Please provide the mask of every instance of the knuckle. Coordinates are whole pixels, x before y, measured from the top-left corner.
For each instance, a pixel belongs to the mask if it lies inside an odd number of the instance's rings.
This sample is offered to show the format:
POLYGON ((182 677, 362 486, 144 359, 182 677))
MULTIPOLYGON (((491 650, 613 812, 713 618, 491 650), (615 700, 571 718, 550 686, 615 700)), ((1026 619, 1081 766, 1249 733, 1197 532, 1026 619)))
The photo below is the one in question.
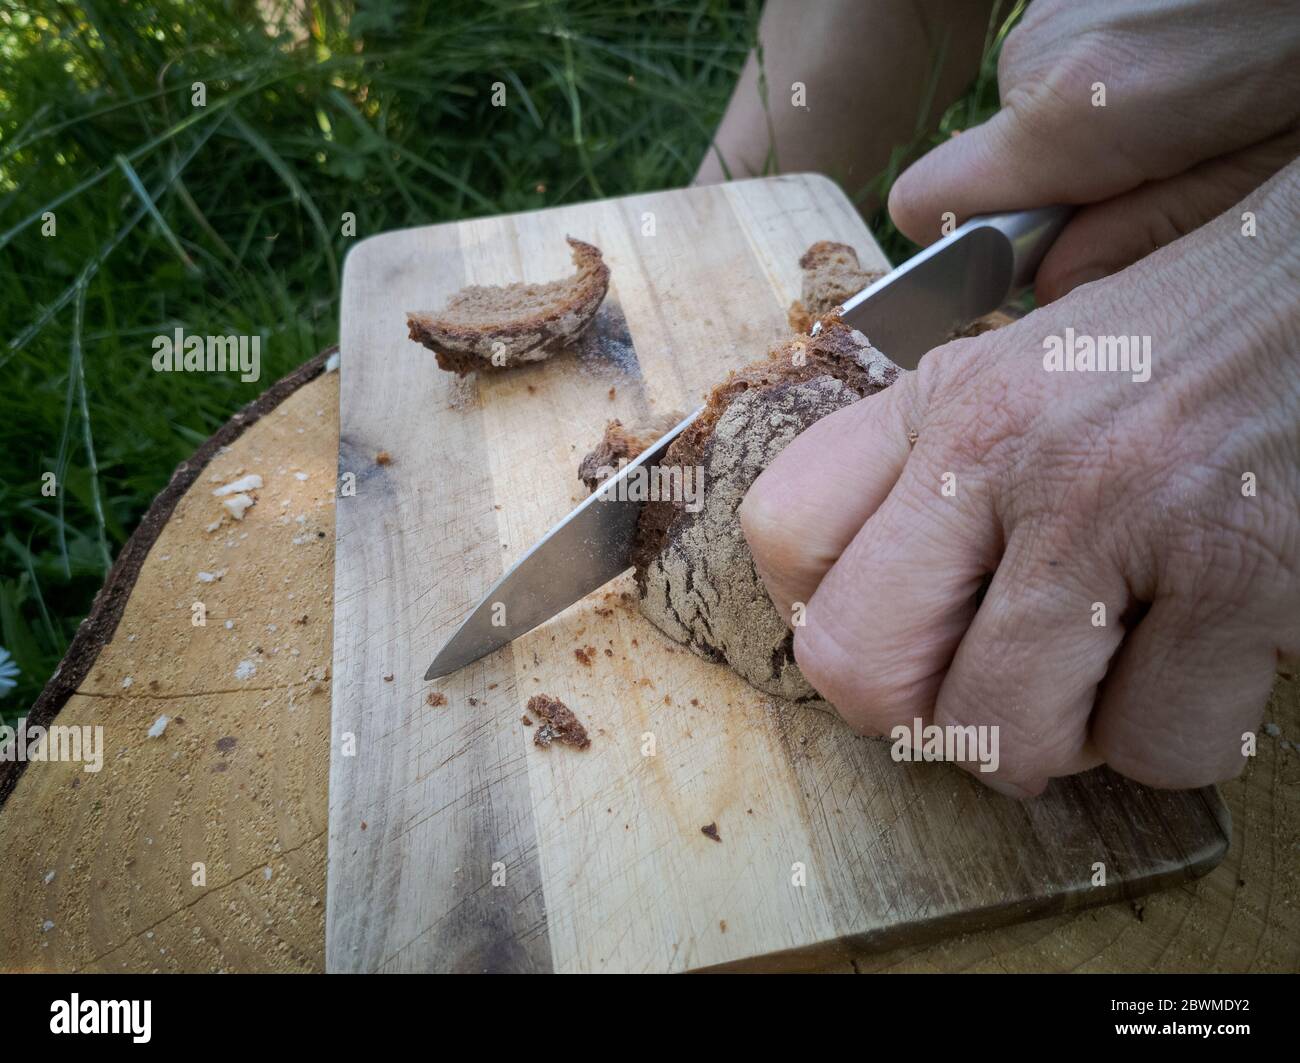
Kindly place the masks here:
POLYGON ((796 662, 809 683, 822 694, 856 733, 875 735, 885 733, 895 725, 928 716, 939 679, 906 663, 884 664, 866 652, 866 645, 854 649, 845 646, 837 636, 835 630, 814 612, 809 615, 807 624, 795 630, 794 651, 796 662))
MULTIPOLYGON (((928 399, 927 449, 938 449, 937 457, 964 468, 983 467, 1009 455, 1027 432, 1034 416, 1031 391, 996 356, 992 342, 983 336, 954 341, 925 356, 918 371, 925 377, 918 381, 928 399)), ((1003 336, 998 342, 1005 343, 1011 336, 1003 336)))
POLYGON ((1031 700, 1020 698, 1009 688, 1004 676, 1017 674, 1015 667, 1007 668, 1005 663, 990 659, 972 669, 964 667, 959 689, 950 690, 946 683, 936 708, 935 721, 942 725, 988 728, 999 754, 999 771, 1009 778, 1028 781, 1077 771, 1086 743, 1086 710, 1077 713, 1074 693, 1064 687, 1060 696, 1031 700))
POLYGON ((1111 768, 1122 775, 1144 785, 1159 789, 1193 789, 1231 780, 1239 775, 1245 766, 1245 758, 1210 760, 1183 755, 1172 754, 1169 750, 1147 744, 1135 747, 1108 748, 1103 743, 1102 752, 1111 768))

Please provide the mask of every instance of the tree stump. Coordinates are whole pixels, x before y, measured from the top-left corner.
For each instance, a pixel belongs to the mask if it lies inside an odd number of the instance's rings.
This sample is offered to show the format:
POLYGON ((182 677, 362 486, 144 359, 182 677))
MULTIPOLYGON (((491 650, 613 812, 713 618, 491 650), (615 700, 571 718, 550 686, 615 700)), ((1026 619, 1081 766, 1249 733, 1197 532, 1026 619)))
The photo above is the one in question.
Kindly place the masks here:
MULTIPOLYGON (((323 355, 280 382, 239 414, 178 470, 128 543, 59 670, 29 715, 32 723, 103 727, 103 770, 87 773, 82 763, 44 762, 0 765, 0 911, 0 971, 318 971, 323 969, 333 590, 334 496, 338 445, 338 375, 323 371, 323 355), (214 488, 252 473, 263 478, 253 506, 236 522, 212 494, 214 488)), ((1132 902, 865 956, 837 969, 846 971, 1297 971, 1300 958, 1300 680, 1278 676, 1256 755, 1240 778, 1220 788, 1233 814, 1233 845, 1224 863, 1199 881, 1132 902)))

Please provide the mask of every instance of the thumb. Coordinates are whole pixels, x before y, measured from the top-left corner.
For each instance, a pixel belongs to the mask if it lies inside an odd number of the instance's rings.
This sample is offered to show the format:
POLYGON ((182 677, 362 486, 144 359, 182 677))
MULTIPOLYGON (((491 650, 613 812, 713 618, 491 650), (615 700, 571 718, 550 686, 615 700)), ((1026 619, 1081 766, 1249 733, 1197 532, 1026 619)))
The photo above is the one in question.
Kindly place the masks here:
POLYGON ((1085 137, 1096 132, 1092 116, 1073 114, 1065 103, 1024 99, 1020 94, 1009 95, 1006 105, 986 122, 953 136, 917 160, 894 182, 887 204, 896 227, 912 240, 925 246, 941 237, 947 214, 960 222, 976 214, 1061 203, 1074 204, 1105 199, 1140 185, 1145 176, 1118 154, 1103 167, 1090 164, 1096 149, 1085 137))

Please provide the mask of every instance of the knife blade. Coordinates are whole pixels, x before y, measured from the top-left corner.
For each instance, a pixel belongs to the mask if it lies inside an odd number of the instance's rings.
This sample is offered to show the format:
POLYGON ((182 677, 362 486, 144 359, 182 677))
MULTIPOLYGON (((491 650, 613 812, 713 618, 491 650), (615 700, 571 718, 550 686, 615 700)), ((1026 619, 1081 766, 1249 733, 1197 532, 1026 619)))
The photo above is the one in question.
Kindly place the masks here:
POLYGON ((865 334, 873 345, 903 369, 915 369, 926 352, 950 340, 955 332, 998 308, 1031 284, 1040 262, 1071 214, 1070 208, 1048 207, 1032 210, 975 217, 845 302, 838 312, 843 320, 865 334))
MULTIPOLYGON (((1072 212, 1067 207, 1050 207, 974 218, 848 300, 838 313, 902 368, 914 369, 929 350, 944 343, 959 329, 999 307, 1032 282, 1040 262, 1072 212)), ((642 503, 628 497, 627 485, 646 467, 659 463, 670 445, 701 411, 696 410, 603 484, 554 527, 496 582, 438 653, 425 675, 426 681, 444 676, 508 644, 631 567, 631 554, 642 503)))
POLYGON ((641 475, 638 470, 659 463, 671 443, 700 414, 698 408, 605 482, 567 516, 500 578, 439 652, 425 674, 426 681, 446 675, 500 648, 553 616, 629 568, 636 528, 642 502, 626 499, 628 485, 641 475))

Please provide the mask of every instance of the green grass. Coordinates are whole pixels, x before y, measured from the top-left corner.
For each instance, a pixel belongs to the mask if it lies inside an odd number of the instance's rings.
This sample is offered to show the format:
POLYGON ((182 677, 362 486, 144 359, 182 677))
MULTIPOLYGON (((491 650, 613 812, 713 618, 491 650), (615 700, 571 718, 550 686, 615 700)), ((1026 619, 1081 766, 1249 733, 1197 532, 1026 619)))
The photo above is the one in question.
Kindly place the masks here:
MULTIPOLYGON (((24 712, 55 667, 120 547, 174 467, 244 402, 335 339, 344 212, 356 214, 356 239, 391 228, 522 210, 684 184, 694 173, 752 42, 760 8, 756 0, 320 0, 308 4, 278 0, 97 0, 81 4, 0 0, 0 541, 0 641, 21 668, 20 684, 0 705, 5 718, 24 712), (254 384, 234 376, 153 373, 151 340, 180 326, 192 334, 261 334, 263 376, 254 384), (52 498, 42 494, 42 474, 54 471, 61 489, 52 498), (492 107, 492 83, 504 82, 509 106, 492 107), (195 81, 206 84, 206 107, 191 104, 195 81), (41 234, 46 211, 54 212, 56 235, 41 234)), ((968 98, 946 115, 938 136, 982 119, 996 104, 994 35, 984 73, 968 98)), ((868 190, 886 191, 899 167, 930 142, 921 131, 868 190)), ((895 259, 910 250, 882 216, 876 228, 895 259)))

